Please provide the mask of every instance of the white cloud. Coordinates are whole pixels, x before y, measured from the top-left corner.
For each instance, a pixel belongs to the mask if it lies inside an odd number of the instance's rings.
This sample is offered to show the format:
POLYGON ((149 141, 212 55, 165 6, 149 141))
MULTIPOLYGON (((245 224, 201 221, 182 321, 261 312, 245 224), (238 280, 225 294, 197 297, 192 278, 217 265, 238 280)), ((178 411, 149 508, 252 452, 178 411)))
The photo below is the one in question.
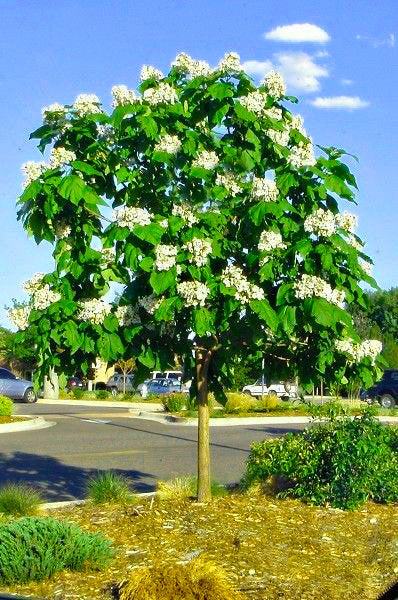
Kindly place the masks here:
POLYGON ((354 82, 353 80, 344 78, 340 80, 340 83, 345 86, 348 86, 353 84, 354 82))
POLYGON ((318 91, 320 87, 319 79, 323 77, 328 77, 329 73, 325 67, 315 63, 312 56, 303 52, 282 52, 274 54, 272 60, 260 61, 246 61, 243 65, 244 69, 249 73, 259 77, 266 75, 269 71, 274 70, 282 74, 290 91, 300 91, 306 93, 318 91))
POLYGON ((291 43, 307 42, 324 43, 329 41, 330 37, 326 31, 316 25, 308 23, 302 23, 300 24, 290 24, 292 25, 279 26, 264 34, 265 39, 275 41, 291 43))
POLYGON ((337 96, 333 97, 319 97, 309 102, 309 103, 318 108, 325 109, 335 109, 350 110, 354 110, 362 108, 367 107, 370 103, 361 99, 357 95, 356 97, 350 96, 337 96))
POLYGON ((367 41, 375 48, 383 46, 395 47, 396 39, 395 40, 395 35, 394 33, 390 33, 385 39, 378 39, 371 36, 366 36, 358 34, 356 35, 356 39, 359 40, 367 41))

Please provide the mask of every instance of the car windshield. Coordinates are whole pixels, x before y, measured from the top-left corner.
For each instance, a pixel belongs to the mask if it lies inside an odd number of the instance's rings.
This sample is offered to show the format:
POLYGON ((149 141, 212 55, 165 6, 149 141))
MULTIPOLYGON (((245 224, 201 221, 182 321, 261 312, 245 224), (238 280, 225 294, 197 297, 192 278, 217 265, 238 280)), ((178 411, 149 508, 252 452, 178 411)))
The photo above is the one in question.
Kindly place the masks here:
MULTIPOLYGON (((263 378, 262 380, 261 376, 255 383, 255 385, 262 385, 263 378)), ((267 382, 265 376, 264 379, 264 385, 267 385, 267 382)))

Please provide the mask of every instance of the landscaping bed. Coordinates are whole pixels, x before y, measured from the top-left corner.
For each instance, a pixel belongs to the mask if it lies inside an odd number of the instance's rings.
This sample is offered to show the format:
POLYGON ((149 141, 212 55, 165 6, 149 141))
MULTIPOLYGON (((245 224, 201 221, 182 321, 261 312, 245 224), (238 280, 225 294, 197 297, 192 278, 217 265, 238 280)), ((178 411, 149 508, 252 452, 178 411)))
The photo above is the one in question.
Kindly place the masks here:
POLYGON ((30 420, 25 417, 4 416, 3 416, 0 416, 0 425, 13 423, 25 421, 30 420))
POLYGON ((46 581, 8 587, 7 591, 42 598, 63 600, 69 598, 86 600, 111 598, 111 585, 124 579, 138 566, 188 560, 199 553, 224 569, 235 587, 251 598, 257 600, 321 600, 358 600, 373 600, 384 589, 398 578, 398 549, 395 523, 398 517, 398 506, 367 503, 362 510, 355 512, 308 506, 296 500, 280 500, 255 492, 249 494, 237 494, 215 499, 208 506, 185 500, 162 500, 146 498, 133 505, 83 505, 50 512, 55 518, 79 524, 86 531, 103 533, 114 542, 117 554, 111 565, 101 572, 77 573, 62 571, 46 581))

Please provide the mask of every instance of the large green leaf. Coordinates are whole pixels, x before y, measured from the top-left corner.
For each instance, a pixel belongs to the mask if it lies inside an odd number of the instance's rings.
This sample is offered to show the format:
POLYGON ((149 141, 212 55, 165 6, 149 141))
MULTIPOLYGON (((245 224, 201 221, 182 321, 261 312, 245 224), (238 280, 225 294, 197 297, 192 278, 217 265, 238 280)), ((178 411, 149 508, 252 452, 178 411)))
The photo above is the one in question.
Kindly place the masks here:
POLYGON ((102 176, 102 173, 86 162, 76 160, 71 162, 71 164, 75 169, 80 171, 89 175, 95 175, 102 176))
POLYGON ((83 197, 86 186, 83 180, 79 176, 75 175, 68 175, 61 180, 61 182, 58 186, 58 192, 63 198, 68 199, 73 203, 77 205, 82 198, 83 197))
POLYGON ((279 321, 276 313, 267 300, 263 299, 264 300, 255 300, 250 303, 250 306, 253 311, 259 315, 261 319, 265 321, 268 326, 274 331, 276 330, 279 321))
POLYGON ((234 93, 232 86, 230 84, 224 83, 219 82, 212 85, 208 88, 208 93, 213 97, 221 100, 227 97, 233 97, 234 93))
POLYGON ((278 317, 281 325, 284 331, 289 335, 292 333, 296 324, 296 307, 292 306, 283 306, 278 312, 278 317))
POLYGON ((162 293, 171 286, 175 283, 176 273, 175 268, 167 271, 152 271, 150 278, 150 283, 155 293, 160 294, 162 293))
POLYGON ((180 303, 180 299, 176 296, 174 296, 163 300, 158 308, 155 312, 155 318, 160 321, 169 321, 173 319, 176 308, 180 303))
POLYGON ((257 118, 255 114, 247 109, 239 103, 236 103, 234 109, 236 114, 238 118, 244 121, 249 121, 247 122, 255 121, 257 118))
POLYGON ((69 320, 64 323, 63 330, 63 334, 67 341, 71 349, 72 354, 76 352, 79 348, 81 344, 82 340, 77 328, 76 322, 69 320))
POLYGON ((142 116, 138 117, 137 116, 137 121, 140 123, 142 128, 148 137, 153 138, 157 136, 158 131, 158 127, 156 122, 152 117, 148 116, 142 116))
POLYGON ((153 368, 155 365, 155 358, 154 356, 151 348, 143 348, 141 353, 138 357, 138 360, 144 365, 149 368, 153 368))
POLYGON ((134 227, 133 232, 137 237, 152 244, 152 245, 156 245, 160 242, 163 235, 166 230, 156 223, 150 224, 145 226, 137 225, 134 227))
POLYGON ((207 333, 210 333, 214 331, 213 315, 208 310, 203 308, 193 310, 193 326, 194 330, 199 336, 203 336, 207 333))

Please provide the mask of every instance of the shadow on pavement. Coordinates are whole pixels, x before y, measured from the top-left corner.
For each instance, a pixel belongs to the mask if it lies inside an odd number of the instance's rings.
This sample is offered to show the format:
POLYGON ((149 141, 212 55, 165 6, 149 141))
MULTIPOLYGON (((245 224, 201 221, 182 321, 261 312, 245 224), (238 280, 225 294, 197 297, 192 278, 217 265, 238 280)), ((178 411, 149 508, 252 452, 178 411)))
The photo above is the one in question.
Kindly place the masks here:
MULTIPOLYGON (((44 456, 22 452, 15 452, 11 454, 0 454, 0 485, 10 482, 30 485, 41 492, 44 498, 49 502, 66 500, 83 499, 86 495, 86 489, 88 480, 99 473, 102 469, 83 468, 64 464, 54 457, 44 456)), ((116 472, 127 477, 132 481, 134 488, 137 492, 146 492, 154 490, 154 486, 143 482, 144 478, 154 479, 154 475, 133 469, 131 470, 115 469, 116 472)))

